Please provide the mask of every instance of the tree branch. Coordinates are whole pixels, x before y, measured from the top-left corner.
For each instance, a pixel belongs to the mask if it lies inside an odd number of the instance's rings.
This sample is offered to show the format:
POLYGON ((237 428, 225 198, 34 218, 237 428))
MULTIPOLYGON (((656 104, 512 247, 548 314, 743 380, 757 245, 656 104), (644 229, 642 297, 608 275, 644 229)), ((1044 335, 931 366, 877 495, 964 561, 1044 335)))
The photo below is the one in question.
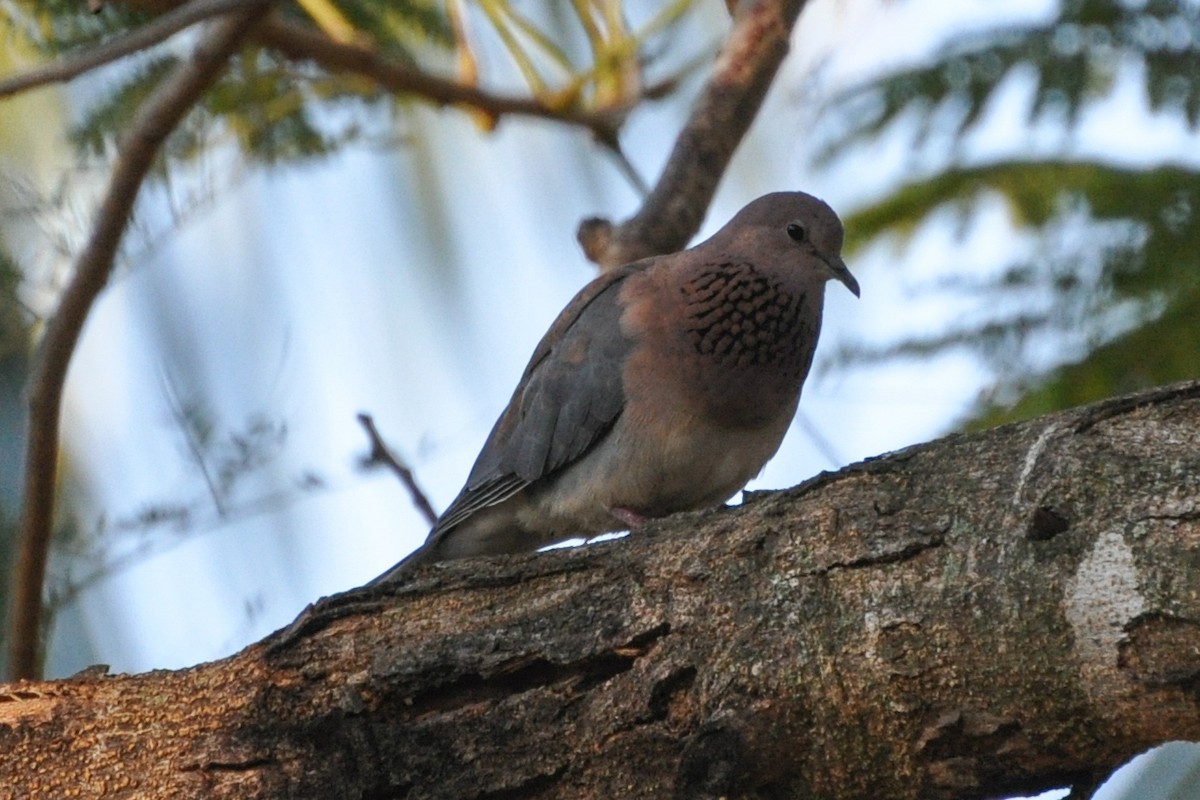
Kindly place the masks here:
POLYGON ((739 508, 673 517, 620 541, 540 554, 433 564, 402 585, 349 593, 322 605, 292 639, 271 638, 227 659, 177 671, 0 686, 0 783, 19 797, 56 797, 120 787, 140 797, 179 800, 370 797, 697 800, 716 798, 838 797, 842 800, 971 800, 1087 784, 1150 747, 1172 739, 1200 739, 1200 482, 1200 382, 1191 382, 976 434, 953 436, 815 478, 791 491, 758 494, 739 508))
POLYGON ((160 85, 138 111, 120 151, 88 242, 78 257, 72 277, 60 299, 58 309, 48 321, 32 365, 28 395, 29 429, 25 452, 23 502, 11 611, 9 669, 15 677, 31 677, 39 673, 41 609, 48 546, 52 534, 62 392, 67 370, 86 317, 112 272, 114 259, 139 190, 163 141, 220 73, 231 54, 269 4, 269 0, 259 0, 251 7, 214 22, 201 38, 188 62, 179 65, 160 85))
POLYGON ((734 26, 654 188, 635 216, 607 230, 594 217, 581 225, 579 236, 589 258, 606 270, 644 257, 681 250, 699 229, 720 180, 734 152, 754 119, 778 68, 788 52, 791 32, 806 0, 744 0, 736 6, 734 26))
POLYGON ((371 451, 364 461, 366 465, 384 464, 389 467, 405 487, 416 507, 430 526, 436 523, 438 516, 425 494, 417 483, 413 471, 395 455, 382 439, 371 415, 359 412, 357 419, 364 429, 371 444, 371 451))
POLYGON ((338 42, 320 31, 275 15, 264 23, 256 32, 256 40, 291 59, 311 61, 332 72, 352 72, 371 78, 388 91, 419 96, 438 105, 467 105, 496 118, 511 115, 539 118, 586 128, 601 140, 612 140, 628 107, 599 111, 553 106, 538 99, 498 94, 426 73, 389 58, 370 47, 351 42, 338 42))
POLYGON ((0 98, 45 85, 71 80, 86 72, 155 45, 193 24, 218 15, 259 3, 261 0, 191 0, 185 4, 169 10, 144 25, 104 43, 64 57, 53 63, 42 66, 0 81, 0 98))
MULTIPOLYGON (((790 33, 807 0, 747 0, 736 6, 734 27, 660 177, 636 215, 617 226, 598 225, 596 220, 586 220, 579 233, 588 257, 605 268, 682 248, 699 228, 724 170, 751 123, 788 49, 790 33)), ((254 39, 289 58, 313 62, 332 72, 353 72, 370 78, 392 93, 416 95, 436 104, 469 106, 495 118, 511 115, 533 117, 583 127, 616 152, 617 132, 631 106, 600 111, 555 106, 538 99, 498 94, 416 70, 360 43, 336 41, 319 30, 273 15, 256 30, 254 39)), ((91 68, 150 45, 204 17, 253 0, 196 0, 175 8, 169 2, 127 3, 164 13, 158 19, 107 45, 0 83, 0 97, 53 81, 67 80, 91 68)))
MULTIPOLYGON (((625 106, 597 111, 555 105, 538 99, 496 93, 427 73, 395 60, 364 44, 336 41, 320 30, 275 15, 258 27, 253 39, 293 60, 310 61, 334 73, 351 72, 373 79, 383 88, 394 93, 417 95, 437 105, 466 105, 496 119, 512 115, 539 118, 585 128, 602 141, 611 144, 625 114, 640 100, 660 96, 664 87, 651 87, 643 96, 625 106)), ((0 98, 44 85, 70 80, 88 71, 154 45, 198 21, 258 2, 260 0, 194 0, 174 7, 169 3, 125 3, 131 7, 161 14, 152 21, 113 40, 61 60, 0 81, 0 98)))

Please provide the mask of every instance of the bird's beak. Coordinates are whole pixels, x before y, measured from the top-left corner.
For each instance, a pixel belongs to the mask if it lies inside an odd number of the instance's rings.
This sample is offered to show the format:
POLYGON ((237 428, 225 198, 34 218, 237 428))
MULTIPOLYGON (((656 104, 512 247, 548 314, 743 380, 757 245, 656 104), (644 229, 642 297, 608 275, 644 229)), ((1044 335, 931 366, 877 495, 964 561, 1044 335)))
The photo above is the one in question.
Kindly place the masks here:
POLYGON ((823 257, 823 259, 831 271, 833 277, 845 285, 856 297, 860 297, 860 290, 859 283, 851 273, 846 265, 840 256, 834 255, 835 256, 823 257))

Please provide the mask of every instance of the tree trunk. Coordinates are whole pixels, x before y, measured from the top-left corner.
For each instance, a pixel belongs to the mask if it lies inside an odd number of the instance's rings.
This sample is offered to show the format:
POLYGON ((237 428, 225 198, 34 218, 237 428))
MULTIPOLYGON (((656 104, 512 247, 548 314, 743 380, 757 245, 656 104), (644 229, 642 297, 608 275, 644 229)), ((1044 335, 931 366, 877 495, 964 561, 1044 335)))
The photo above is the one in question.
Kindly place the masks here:
POLYGON ((334 597, 291 629, 224 660, 177 671, 0 686, 0 797, 278 798, 973 798, 1092 782, 1137 753, 1170 739, 1200 738, 1200 383, 1187 383, 977 434, 951 436, 818 477, 789 491, 755 494, 740 508, 674 517, 622 541, 530 556, 434 565, 400 588, 334 597))

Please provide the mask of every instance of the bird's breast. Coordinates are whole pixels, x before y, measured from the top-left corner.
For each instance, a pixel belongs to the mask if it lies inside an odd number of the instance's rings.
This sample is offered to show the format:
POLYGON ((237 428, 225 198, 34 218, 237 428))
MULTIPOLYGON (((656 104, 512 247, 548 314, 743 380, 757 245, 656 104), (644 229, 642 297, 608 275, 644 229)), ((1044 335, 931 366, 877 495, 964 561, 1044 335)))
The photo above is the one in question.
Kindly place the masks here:
POLYGON ((655 380, 670 387, 672 401, 689 407, 715 424, 738 428, 767 426, 783 416, 790 420, 813 357, 820 326, 823 283, 792 285, 784 278, 748 263, 730 262, 705 265, 682 281, 665 282, 657 288, 659 300, 653 304, 657 314, 641 313, 635 307, 624 322, 632 336, 646 343, 641 360, 631 360, 626 371, 626 381, 655 380))
POLYGON ((803 311, 807 300, 803 291, 790 288, 749 264, 729 263, 713 266, 681 285, 679 302, 682 306, 680 334, 702 362, 712 364, 714 368, 743 371, 763 366, 783 371, 797 381, 804 361, 803 311))

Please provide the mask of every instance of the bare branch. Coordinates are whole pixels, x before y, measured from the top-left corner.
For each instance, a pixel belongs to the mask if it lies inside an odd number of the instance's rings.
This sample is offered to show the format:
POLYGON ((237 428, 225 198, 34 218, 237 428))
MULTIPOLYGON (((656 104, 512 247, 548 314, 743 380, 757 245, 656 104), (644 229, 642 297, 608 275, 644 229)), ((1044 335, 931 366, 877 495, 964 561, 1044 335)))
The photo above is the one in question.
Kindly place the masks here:
POLYGON ((612 141, 624 116, 641 97, 626 106, 602 111, 591 111, 570 106, 558 107, 538 99, 498 94, 426 73, 394 60, 363 44, 336 41, 323 33, 302 24, 285 20, 276 15, 265 22, 255 33, 256 40, 292 59, 312 61, 333 72, 354 72, 371 78, 384 88, 394 93, 416 95, 439 105, 465 105, 496 118, 512 115, 540 118, 586 128, 601 141, 612 141))
POLYGON ((66 56, 53 63, 42 66, 0 81, 0 98, 50 84, 69 81, 86 72, 158 44, 181 30, 205 19, 256 4, 261 0, 192 0, 182 5, 170 10, 144 25, 97 46, 66 56))
POLYGON ((17 677, 32 677, 38 673, 41 608, 47 553, 52 531, 59 442, 59 420, 63 386, 74 349, 91 306, 108 281, 116 253, 139 190, 163 141, 221 72, 231 54, 269 4, 269 0, 256 0, 251 7, 215 22, 198 43, 191 59, 168 76, 139 110, 122 145, 88 242, 76 262, 73 276, 62 294, 58 309, 48 322, 32 366, 28 396, 29 426, 24 465, 25 483, 11 613, 10 672, 17 677))
POLYGON ((197 436, 195 425, 189 421, 189 415, 174 383, 165 371, 160 375, 165 397, 171 414, 183 438, 190 456, 201 474, 218 515, 223 518, 228 514, 222 491, 208 464, 203 447, 197 436))
MULTIPOLYGON (((719 182, 733 154, 754 119, 777 70, 788 52, 790 33, 807 0, 745 0, 737 6, 734 27, 687 122, 656 185, 636 215, 613 228, 602 248, 593 238, 588 254, 605 270, 652 255, 675 251, 683 247, 699 228, 719 182)), ((599 230, 592 221, 587 233, 594 236, 599 230)))
POLYGON ((412 470, 399 460, 382 439, 371 416, 365 413, 359 413, 356 418, 364 428, 371 443, 371 451, 365 460, 368 465, 385 464, 396 474, 408 491, 414 504, 431 526, 436 523, 438 516, 425 494, 417 484, 412 470))
MULTIPOLYGON (((291 59, 311 61, 333 72, 354 72, 371 78, 394 93, 418 95, 438 105, 467 105, 494 118, 510 115, 529 116, 584 127, 605 143, 615 142, 616 132, 625 114, 642 99, 652 99, 663 92, 663 87, 656 87, 622 107, 597 111, 555 105, 538 99, 492 93, 478 87, 431 75, 392 59, 363 44, 336 41, 319 30, 275 16, 260 27, 254 38, 291 59)), ((114 40, 0 82, 0 98, 45 85, 70 80, 90 70, 150 47, 198 21, 256 3, 260 0, 195 0, 164 11, 156 19, 114 40)), ((152 11, 161 11, 166 4, 152 4, 152 11)), ((129 2, 130 7, 141 8, 141 4, 129 2)))

